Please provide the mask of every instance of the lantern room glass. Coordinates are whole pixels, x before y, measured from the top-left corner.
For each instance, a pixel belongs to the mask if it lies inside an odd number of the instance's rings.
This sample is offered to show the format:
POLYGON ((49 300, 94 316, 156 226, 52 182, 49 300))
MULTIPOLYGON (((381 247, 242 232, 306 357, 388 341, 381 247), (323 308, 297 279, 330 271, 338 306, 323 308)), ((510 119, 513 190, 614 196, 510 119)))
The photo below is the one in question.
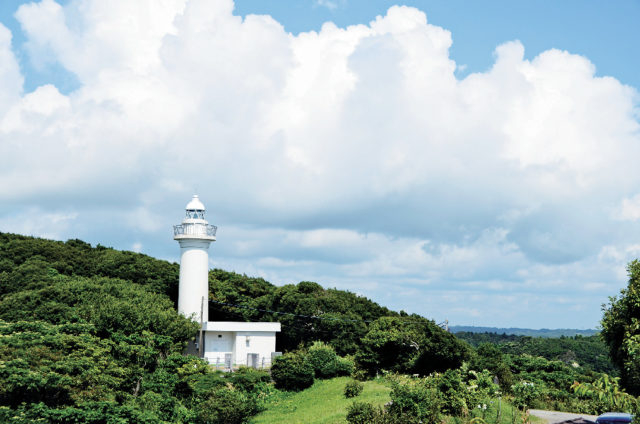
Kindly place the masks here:
POLYGON ((186 218, 189 219, 204 219, 204 211, 200 210, 187 210, 186 213, 186 218))

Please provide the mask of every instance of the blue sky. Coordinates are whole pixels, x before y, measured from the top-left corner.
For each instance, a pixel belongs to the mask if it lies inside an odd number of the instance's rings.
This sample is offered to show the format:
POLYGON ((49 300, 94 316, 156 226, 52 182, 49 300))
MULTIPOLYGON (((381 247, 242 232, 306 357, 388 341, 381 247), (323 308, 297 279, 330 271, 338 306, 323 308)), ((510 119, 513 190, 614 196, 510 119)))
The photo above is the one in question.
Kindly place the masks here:
POLYGON ((0 3, 0 218, 0 230, 60 239, 77 238, 177 261, 179 249, 169 233, 194 191, 199 193, 220 236, 211 250, 211 266, 264 277, 277 284, 310 280, 367 296, 387 306, 462 325, 590 328, 599 324, 600 305, 626 285, 625 264, 640 255, 640 173, 636 163, 640 150, 638 49, 640 6, 639 2, 552 1, 418 1, 408 2, 333 0, 288 2, 179 0, 153 1, 7 1, 0 3))

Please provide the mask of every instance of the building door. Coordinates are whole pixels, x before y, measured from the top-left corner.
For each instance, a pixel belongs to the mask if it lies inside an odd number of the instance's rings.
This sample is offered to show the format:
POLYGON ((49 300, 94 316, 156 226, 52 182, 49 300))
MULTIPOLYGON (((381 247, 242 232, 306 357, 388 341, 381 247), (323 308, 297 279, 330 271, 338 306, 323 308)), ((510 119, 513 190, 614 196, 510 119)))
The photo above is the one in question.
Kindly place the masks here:
POLYGON ((248 353, 247 356, 247 366, 253 368, 257 369, 259 365, 259 355, 256 353, 248 353))
POLYGON ((231 369, 233 364, 232 363, 232 354, 230 353, 226 353, 225 356, 225 369, 231 369))

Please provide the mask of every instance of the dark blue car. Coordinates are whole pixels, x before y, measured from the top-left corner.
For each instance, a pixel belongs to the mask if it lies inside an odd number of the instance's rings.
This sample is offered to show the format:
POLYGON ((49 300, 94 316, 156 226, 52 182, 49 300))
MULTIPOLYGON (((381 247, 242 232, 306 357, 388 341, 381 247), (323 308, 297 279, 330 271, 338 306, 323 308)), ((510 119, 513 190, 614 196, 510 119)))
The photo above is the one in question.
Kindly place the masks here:
POLYGON ((596 420, 596 424, 627 424, 631 422, 632 418, 631 414, 618 412, 611 412, 600 415, 596 420))

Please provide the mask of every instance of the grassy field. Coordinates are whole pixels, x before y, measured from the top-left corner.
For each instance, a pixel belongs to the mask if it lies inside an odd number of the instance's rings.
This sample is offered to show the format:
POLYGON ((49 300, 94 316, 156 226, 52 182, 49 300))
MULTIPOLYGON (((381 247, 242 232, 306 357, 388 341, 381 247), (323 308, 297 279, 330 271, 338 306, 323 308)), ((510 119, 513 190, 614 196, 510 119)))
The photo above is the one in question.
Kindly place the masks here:
POLYGON ((250 423, 255 424, 304 424, 321 424, 346 423, 345 419, 348 406, 355 400, 369 402, 378 405, 382 405, 390 400, 389 395, 390 389, 380 381, 370 381, 364 382, 364 390, 358 397, 349 399, 345 398, 343 393, 345 384, 351 379, 347 377, 340 377, 329 380, 317 380, 312 387, 304 391, 287 395, 274 401, 268 409, 254 418, 250 423))
MULTIPOLYGON (((348 406, 355 400, 381 405, 390 401, 389 394, 391 388, 384 384, 384 380, 377 380, 364 382, 364 389, 361 395, 355 398, 347 399, 343 393, 345 384, 352 379, 345 377, 340 377, 329 380, 317 380, 311 388, 297 393, 282 392, 270 402, 268 409, 252 419, 250 424, 332 424, 336 423, 345 424, 345 419, 348 406)), ((500 424, 522 424, 522 416, 507 402, 500 402, 500 424)), ((487 423, 493 424, 497 422, 498 402, 497 398, 484 417, 487 423)), ((446 417, 443 421, 447 424, 461 424, 464 420, 451 417, 446 417)), ((546 421, 536 417, 529 417, 531 423, 538 424, 544 424, 546 421)), ((482 417, 481 413, 474 409, 471 417, 482 417)))

